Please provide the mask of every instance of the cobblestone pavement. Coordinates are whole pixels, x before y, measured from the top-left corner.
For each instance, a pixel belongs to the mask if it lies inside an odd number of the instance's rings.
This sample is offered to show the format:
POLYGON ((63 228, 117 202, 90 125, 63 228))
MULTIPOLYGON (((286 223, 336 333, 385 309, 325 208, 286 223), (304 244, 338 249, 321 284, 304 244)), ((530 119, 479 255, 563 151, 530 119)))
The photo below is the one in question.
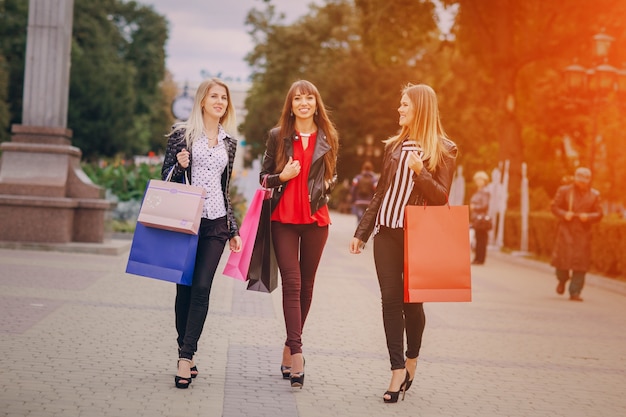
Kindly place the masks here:
POLYGON ((415 383, 402 402, 385 405, 381 399, 390 377, 380 309, 380 297, 369 243, 362 255, 350 255, 346 249, 356 223, 354 216, 332 213, 331 233, 318 274, 314 299, 303 337, 307 376, 303 390, 292 390, 279 371, 284 332, 280 288, 271 294, 248 292, 244 283, 218 274, 214 282, 209 313, 197 355, 200 374, 188 390, 175 389, 176 351, 173 308, 174 285, 124 273, 128 252, 116 256, 0 248, 0 417, 140 416, 158 417, 223 416, 311 417, 324 416, 468 416, 623 416, 626 409, 626 288, 622 283, 590 275, 580 304, 555 293, 556 279, 546 265, 490 251, 486 265, 473 267, 473 301, 469 303, 433 303, 426 305, 427 325, 415 383))

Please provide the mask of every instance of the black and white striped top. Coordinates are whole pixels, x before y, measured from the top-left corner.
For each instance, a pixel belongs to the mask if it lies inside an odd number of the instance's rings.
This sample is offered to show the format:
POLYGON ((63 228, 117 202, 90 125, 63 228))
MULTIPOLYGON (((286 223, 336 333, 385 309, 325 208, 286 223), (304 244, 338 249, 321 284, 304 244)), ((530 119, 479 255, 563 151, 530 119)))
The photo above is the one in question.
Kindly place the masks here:
POLYGON ((413 151, 417 151, 420 157, 423 158, 423 151, 416 141, 407 139, 403 142, 398 167, 384 196, 376 218, 376 224, 375 231, 380 226, 385 226, 391 228, 402 228, 404 223, 404 210, 409 200, 414 184, 412 177, 414 171, 409 168, 408 161, 409 152, 413 151))

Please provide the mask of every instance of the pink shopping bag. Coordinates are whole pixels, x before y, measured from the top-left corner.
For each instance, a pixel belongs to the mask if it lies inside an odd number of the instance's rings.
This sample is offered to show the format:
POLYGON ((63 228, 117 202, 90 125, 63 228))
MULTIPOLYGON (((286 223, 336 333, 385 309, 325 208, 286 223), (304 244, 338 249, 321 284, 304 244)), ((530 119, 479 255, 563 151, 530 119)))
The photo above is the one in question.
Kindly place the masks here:
POLYGON ((205 188, 175 182, 156 180, 152 179, 149 183, 146 190, 137 221, 145 226, 190 234, 197 234, 200 226, 202 210, 206 196, 205 188))
POLYGON ((264 188, 260 188, 255 193, 244 218, 239 232, 242 240, 242 249, 238 252, 230 252, 223 274, 230 277, 243 281, 247 280, 249 268, 256 237, 258 231, 263 201, 271 197, 271 190, 264 188))

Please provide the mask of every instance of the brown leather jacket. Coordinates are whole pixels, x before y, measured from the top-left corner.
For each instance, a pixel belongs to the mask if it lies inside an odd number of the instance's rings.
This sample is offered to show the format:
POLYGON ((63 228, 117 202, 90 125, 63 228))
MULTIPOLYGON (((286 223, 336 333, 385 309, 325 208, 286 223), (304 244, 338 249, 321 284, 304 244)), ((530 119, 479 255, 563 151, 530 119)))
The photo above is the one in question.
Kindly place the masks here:
MULTIPOLYGON (((444 143, 450 155, 445 157, 442 163, 431 172, 426 168, 428 160, 424 161, 424 167, 419 175, 413 173, 414 186, 408 204, 413 205, 445 205, 448 201, 448 197, 456 166, 457 147, 455 143, 445 138, 444 143)), ((383 168, 375 193, 356 230, 354 236, 364 242, 368 240, 374 229, 376 217, 383 199, 397 170, 401 152, 401 145, 393 148, 386 148, 383 160, 383 168)))

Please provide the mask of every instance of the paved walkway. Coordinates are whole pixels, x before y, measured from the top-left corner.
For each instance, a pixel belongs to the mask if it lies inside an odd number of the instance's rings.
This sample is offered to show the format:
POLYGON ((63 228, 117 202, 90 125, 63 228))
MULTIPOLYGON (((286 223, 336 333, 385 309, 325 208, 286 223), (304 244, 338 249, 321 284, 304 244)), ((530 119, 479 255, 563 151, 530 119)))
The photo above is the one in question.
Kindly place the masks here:
POLYGON ((176 417, 215 416, 307 417, 358 416, 468 416, 623 416, 626 409, 626 291, 623 284, 591 276, 580 304, 554 293, 556 281, 550 269, 544 265, 490 252, 486 265, 473 268, 473 303, 433 303, 426 305, 427 323, 416 381, 403 402, 384 405, 381 398, 390 376, 380 312, 380 299, 370 245, 362 255, 349 255, 347 246, 355 225, 355 217, 334 213, 331 234, 318 275, 314 302, 305 331, 306 379, 304 389, 294 391, 278 372, 284 335, 280 289, 270 295, 245 291, 245 283, 221 276, 216 277, 211 298, 210 311, 197 357, 200 374, 187 391, 174 388, 176 352, 173 312, 174 285, 124 273, 127 255, 101 255, 38 251, 23 249, 0 249, 0 416, 176 417))

